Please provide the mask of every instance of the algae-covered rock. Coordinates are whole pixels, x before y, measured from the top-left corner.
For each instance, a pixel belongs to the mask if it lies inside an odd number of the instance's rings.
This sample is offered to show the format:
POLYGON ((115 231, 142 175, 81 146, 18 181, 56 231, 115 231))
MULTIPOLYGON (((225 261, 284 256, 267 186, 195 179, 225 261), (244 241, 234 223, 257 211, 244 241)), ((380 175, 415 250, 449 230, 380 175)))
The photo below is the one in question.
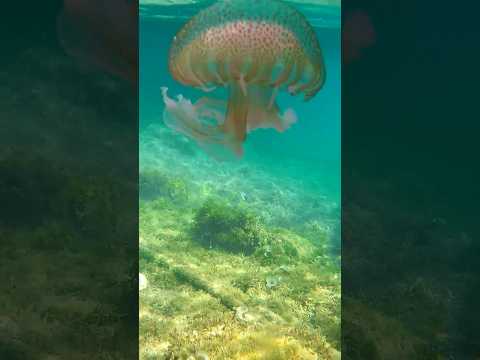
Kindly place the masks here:
POLYGON ((187 184, 181 178, 170 176, 158 170, 152 169, 141 170, 139 177, 139 195, 141 200, 153 200, 161 197, 165 197, 174 200, 182 201, 188 198, 187 184))
POLYGON ((243 253, 247 255, 252 254, 262 241, 267 234, 260 222, 258 217, 251 213, 239 207, 233 207, 219 200, 208 199, 204 204, 197 212, 194 218, 194 224, 192 234, 194 240, 209 248, 216 248, 235 253, 243 253))
POLYGON ((314 252, 314 247, 307 239, 284 229, 267 229, 262 223, 259 217, 246 209, 238 206, 232 206, 223 201, 210 198, 204 204, 195 214, 192 234, 193 240, 209 248, 217 248, 234 253, 253 254, 265 264, 287 264, 294 260, 311 256, 314 252))

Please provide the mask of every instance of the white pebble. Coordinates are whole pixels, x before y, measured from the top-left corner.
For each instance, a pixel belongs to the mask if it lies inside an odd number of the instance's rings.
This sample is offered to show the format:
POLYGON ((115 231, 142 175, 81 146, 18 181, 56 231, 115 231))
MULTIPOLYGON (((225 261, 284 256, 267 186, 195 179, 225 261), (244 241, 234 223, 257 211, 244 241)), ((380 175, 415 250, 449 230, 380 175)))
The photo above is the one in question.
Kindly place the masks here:
POLYGON ((139 274, 139 289, 140 291, 146 289, 148 285, 148 283, 147 279, 144 274, 140 273, 139 274))

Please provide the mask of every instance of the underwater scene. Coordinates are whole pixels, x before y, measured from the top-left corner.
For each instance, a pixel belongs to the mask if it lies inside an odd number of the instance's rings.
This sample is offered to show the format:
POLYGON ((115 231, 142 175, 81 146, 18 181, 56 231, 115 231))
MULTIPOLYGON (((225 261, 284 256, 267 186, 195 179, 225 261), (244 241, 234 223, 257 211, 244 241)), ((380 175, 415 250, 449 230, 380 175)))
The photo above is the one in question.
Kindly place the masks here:
POLYGON ((300 1, 282 2, 270 0, 176 1, 140 0, 139 41, 139 100, 140 124, 139 157, 139 218, 140 359, 340 359, 341 290, 340 254, 340 3, 336 1, 300 1))

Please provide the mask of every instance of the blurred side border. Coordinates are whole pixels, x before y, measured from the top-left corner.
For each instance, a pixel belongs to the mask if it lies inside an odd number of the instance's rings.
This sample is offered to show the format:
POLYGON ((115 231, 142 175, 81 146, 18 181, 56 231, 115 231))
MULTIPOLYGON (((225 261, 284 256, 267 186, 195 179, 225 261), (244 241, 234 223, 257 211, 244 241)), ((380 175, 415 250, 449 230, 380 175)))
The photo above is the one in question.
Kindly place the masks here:
POLYGON ((453 4, 436 2, 345 0, 342 5, 343 51, 342 84, 342 356, 349 359, 476 359, 480 354, 478 305, 480 294, 478 264, 480 257, 477 222, 480 172, 476 158, 478 151, 476 137, 480 130, 475 96, 479 75, 476 64, 480 57, 480 47, 477 40, 480 30, 473 14, 478 13, 478 5, 465 2, 453 4))
MULTIPOLYGON (((58 38, 57 20, 63 6, 62 0, 45 2, 29 1, 2 3, 0 24, 2 49, 0 60, 0 204, 0 272, 2 276, 0 288, 0 359, 138 359, 138 104, 136 87, 124 80, 101 70, 93 64, 67 55, 58 38)), ((138 29, 131 27, 135 37, 138 29)))

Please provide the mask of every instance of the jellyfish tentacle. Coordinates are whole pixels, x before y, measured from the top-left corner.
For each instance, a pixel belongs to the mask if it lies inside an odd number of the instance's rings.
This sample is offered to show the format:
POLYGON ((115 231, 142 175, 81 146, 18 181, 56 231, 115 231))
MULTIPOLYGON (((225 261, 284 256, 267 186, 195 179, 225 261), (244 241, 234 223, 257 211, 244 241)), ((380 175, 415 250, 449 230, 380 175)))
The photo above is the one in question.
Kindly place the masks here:
POLYGON ((278 87, 274 87, 267 107, 268 110, 272 109, 273 106, 275 102, 275 99, 278 93, 278 87))

